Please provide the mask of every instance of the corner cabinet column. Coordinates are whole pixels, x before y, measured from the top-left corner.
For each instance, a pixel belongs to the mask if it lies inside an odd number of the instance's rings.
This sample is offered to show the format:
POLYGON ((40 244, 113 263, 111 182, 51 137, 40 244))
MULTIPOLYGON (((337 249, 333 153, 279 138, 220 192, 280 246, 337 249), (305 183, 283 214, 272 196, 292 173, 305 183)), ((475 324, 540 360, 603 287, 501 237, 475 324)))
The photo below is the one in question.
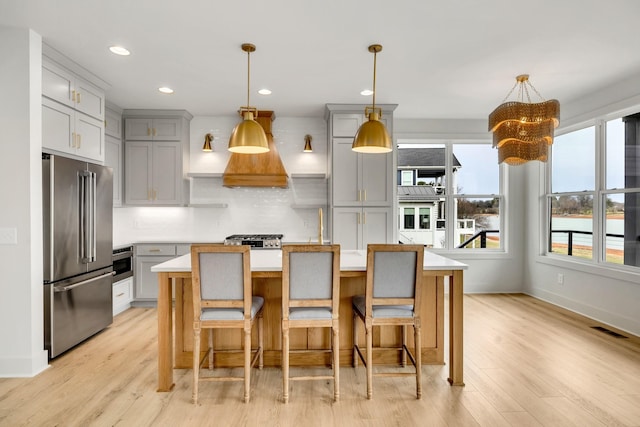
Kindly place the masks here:
POLYGON ((124 160, 125 168, 124 205, 168 206, 185 205, 188 199, 188 182, 186 178, 189 168, 189 142, 191 114, 183 110, 123 110, 124 122, 125 152, 124 160))
MULTIPOLYGON (((328 126, 329 149, 328 162, 329 222, 330 240, 346 249, 365 249, 369 243, 392 243, 397 241, 394 211, 395 199, 397 154, 395 149, 389 154, 361 154, 351 150, 353 139, 358 129, 367 119, 364 115, 365 105, 326 104, 325 116, 328 126)), ((379 105, 382 110, 382 120, 393 140, 393 112, 398 105, 393 104, 379 105)))

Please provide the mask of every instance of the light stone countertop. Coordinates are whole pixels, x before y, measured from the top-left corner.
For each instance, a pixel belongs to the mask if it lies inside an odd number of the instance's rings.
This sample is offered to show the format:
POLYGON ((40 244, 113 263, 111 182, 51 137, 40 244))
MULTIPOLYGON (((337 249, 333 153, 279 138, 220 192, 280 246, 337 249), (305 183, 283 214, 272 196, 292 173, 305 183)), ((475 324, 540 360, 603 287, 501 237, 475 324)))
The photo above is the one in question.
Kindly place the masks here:
MULTIPOLYGON (((251 250, 251 271, 282 271, 282 251, 274 249, 265 249, 263 250, 251 250)), ((468 265, 425 250, 424 255, 424 270, 466 270, 468 265)), ((341 252, 340 267, 341 271, 366 271, 366 250, 346 250, 341 252)), ((190 254, 186 254, 157 265, 151 267, 151 272, 191 272, 191 258, 190 254)))

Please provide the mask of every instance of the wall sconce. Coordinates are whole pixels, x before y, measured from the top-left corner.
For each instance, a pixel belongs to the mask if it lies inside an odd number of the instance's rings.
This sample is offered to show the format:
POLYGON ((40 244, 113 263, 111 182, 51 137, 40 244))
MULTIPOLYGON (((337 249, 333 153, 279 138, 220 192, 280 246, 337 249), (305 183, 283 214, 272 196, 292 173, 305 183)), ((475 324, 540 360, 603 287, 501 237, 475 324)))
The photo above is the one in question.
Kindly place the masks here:
POLYGON ((212 146, 211 144, 214 138, 212 134, 211 133, 207 133, 205 136, 205 140, 202 149, 203 152, 209 152, 213 151, 212 146))
POLYGON ((312 138, 312 136, 308 134, 304 136, 305 141, 305 145, 303 151, 304 152, 313 152, 311 144, 312 138))

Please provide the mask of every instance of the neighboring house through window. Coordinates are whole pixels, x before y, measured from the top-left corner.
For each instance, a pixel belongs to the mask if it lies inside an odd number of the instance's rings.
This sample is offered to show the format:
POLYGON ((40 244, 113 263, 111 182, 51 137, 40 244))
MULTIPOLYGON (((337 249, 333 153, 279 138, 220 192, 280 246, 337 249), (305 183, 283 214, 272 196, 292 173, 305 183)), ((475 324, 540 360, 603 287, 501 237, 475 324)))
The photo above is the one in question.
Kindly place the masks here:
POLYGON ((453 249, 464 248, 501 249, 500 234, 500 209, 503 197, 500 193, 500 168, 497 162, 497 152, 488 144, 435 143, 418 145, 404 144, 398 148, 398 181, 402 184, 397 187, 398 205, 399 240, 403 243, 421 243, 428 247, 453 249), (409 185, 409 177, 415 179, 416 185, 409 185), (455 215, 447 215, 448 210, 455 215))

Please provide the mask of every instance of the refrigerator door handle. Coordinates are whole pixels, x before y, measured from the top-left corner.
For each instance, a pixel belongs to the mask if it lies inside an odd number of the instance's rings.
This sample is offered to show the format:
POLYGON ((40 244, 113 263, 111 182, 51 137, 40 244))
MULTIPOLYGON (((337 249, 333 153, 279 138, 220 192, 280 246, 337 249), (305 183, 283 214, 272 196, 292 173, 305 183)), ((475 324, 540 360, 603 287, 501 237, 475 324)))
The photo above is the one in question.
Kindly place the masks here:
POLYGON ((96 210, 95 206, 96 202, 95 196, 96 192, 96 175, 94 172, 84 171, 80 175, 80 240, 80 255, 83 263, 90 263, 95 261, 96 255, 96 231, 95 227, 96 221, 96 210))
POLYGON ((80 219, 79 223, 80 227, 80 231, 79 235, 80 241, 79 254, 81 262, 86 263, 87 256, 86 253, 87 224, 86 217, 87 217, 86 210, 86 170, 78 174, 79 180, 79 199, 80 219))
POLYGON ((89 182, 90 180, 89 191, 90 195, 89 200, 89 207, 90 211, 89 218, 90 224, 89 231, 90 247, 89 262, 95 262, 97 254, 97 246, 96 242, 97 238, 96 221, 96 193, 97 177, 95 172, 89 172, 89 182))
POLYGON ((99 276, 76 283, 72 285, 60 287, 54 287, 54 292, 58 293, 62 292, 66 292, 75 288, 103 279, 107 277, 112 276, 112 272, 110 272, 99 276))

